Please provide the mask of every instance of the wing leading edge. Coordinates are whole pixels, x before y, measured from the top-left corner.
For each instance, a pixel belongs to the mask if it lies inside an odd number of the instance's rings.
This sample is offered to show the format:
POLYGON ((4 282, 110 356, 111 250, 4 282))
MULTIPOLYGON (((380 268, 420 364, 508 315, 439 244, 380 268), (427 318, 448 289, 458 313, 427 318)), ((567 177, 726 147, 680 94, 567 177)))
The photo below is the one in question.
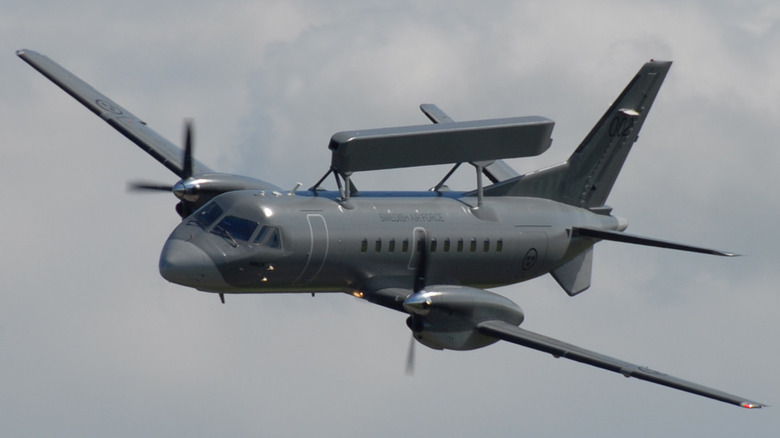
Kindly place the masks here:
MULTIPOLYGON (((18 56, 65 91, 105 121, 110 125, 148 153, 174 173, 181 177, 185 177, 185 166, 182 149, 165 138, 150 128, 140 119, 49 58, 34 51, 25 49, 17 51, 18 56)), ((212 173, 211 169, 194 159, 192 173, 197 174, 212 173)))
POLYGON ((630 363, 532 332, 505 322, 492 320, 477 324, 478 331, 486 335, 551 354, 557 358, 565 358, 621 374, 627 377, 632 377, 731 404, 747 408, 761 408, 767 405, 715 389, 678 378, 641 366, 630 363))

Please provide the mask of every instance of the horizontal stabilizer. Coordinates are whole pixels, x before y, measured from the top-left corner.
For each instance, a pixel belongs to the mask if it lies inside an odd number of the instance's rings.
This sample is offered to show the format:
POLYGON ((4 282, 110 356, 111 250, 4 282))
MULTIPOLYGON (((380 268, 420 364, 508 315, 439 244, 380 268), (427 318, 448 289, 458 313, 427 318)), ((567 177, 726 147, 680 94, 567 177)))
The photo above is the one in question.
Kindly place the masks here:
POLYGON ((614 231, 602 230, 590 228, 573 228, 573 235, 575 236, 614 241, 654 247, 679 250, 719 256, 732 257, 737 256, 737 254, 706 248, 698 247, 660 240, 637 236, 614 231))
POLYGON ((329 145, 332 152, 331 168, 343 175, 351 172, 467 162, 486 161, 508 158, 535 156, 545 152, 550 146, 554 121, 543 117, 522 117, 387 128, 340 132, 333 135, 329 145))
POLYGON ((532 332, 502 321, 492 321, 481 322, 477 326, 478 331, 486 335, 533 349, 551 354, 557 358, 561 357, 631 377, 717 400, 746 408, 761 408, 766 405, 742 397, 688 381, 611 357, 532 332))
MULTIPOLYGON (((77 100, 86 107, 105 121, 122 134, 151 155, 158 161, 183 179, 186 175, 183 150, 150 128, 141 120, 54 61, 43 55, 31 50, 18 50, 17 55, 26 62, 77 100)), ((213 171, 196 160, 192 160, 191 174, 199 174, 212 173, 213 171)))
MULTIPOLYGON (((496 183, 520 176, 512 167, 502 160, 496 160, 482 168, 483 172, 493 183, 496 183)), ((448 123, 454 123, 455 121, 445 113, 437 106, 433 104, 421 104, 420 108, 427 117, 435 124, 448 123)))
POLYGON ((445 113, 437 106, 433 104, 421 104, 420 108, 423 112, 432 122, 436 124, 445 123, 455 123, 455 121, 445 113))
POLYGON ((574 258, 564 265, 551 272, 553 277, 569 296, 574 296, 584 291, 590 287, 591 283, 591 278, 593 254, 593 247, 574 258))

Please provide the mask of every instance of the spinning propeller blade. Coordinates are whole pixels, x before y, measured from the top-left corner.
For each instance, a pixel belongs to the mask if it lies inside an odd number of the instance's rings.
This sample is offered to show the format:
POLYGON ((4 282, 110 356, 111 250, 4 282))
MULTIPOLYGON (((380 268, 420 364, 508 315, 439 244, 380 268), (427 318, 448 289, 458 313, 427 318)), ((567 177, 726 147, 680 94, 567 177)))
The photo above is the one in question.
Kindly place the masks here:
POLYGON ((159 183, 147 182, 149 183, 138 182, 128 184, 128 189, 132 191, 166 191, 170 192, 172 190, 172 186, 159 183))
MULTIPOLYGON (((182 177, 179 184, 193 176, 193 123, 191 119, 186 119, 184 127, 184 145, 182 177)), ((175 192, 176 185, 172 185, 152 182, 136 182, 128 184, 129 191, 160 191, 175 192)), ((178 193, 177 197, 181 198, 178 193)))
MULTIPOLYGON (((426 235, 423 233, 419 233, 415 242, 415 251, 419 252, 419 257, 414 279, 413 292, 407 299, 408 300, 423 291, 426 285, 426 280, 428 265, 428 251, 426 235)), ((419 320, 415 320, 415 315, 412 312, 407 323, 412 331, 409 348, 407 355, 406 368, 406 374, 410 376, 414 374, 414 369, 415 355, 414 353, 416 341, 414 335, 417 326, 420 324, 419 320)))
POLYGON ((192 119, 186 119, 185 122, 184 145, 183 170, 182 180, 192 177, 193 172, 193 123, 192 119))
POLYGON ((415 363, 415 344, 416 342, 413 335, 410 339, 409 349, 408 349, 406 365, 406 374, 411 377, 414 373, 415 363))

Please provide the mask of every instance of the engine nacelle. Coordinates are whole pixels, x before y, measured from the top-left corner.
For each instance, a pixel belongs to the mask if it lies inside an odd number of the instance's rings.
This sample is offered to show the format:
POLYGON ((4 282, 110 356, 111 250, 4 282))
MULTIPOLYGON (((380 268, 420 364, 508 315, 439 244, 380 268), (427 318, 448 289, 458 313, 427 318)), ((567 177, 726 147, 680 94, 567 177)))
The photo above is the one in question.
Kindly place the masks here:
POLYGON ((517 325, 522 323, 524 316, 521 308, 506 297, 480 289, 463 286, 440 285, 427 287, 423 290, 408 297, 403 304, 404 309, 411 314, 407 322, 416 340, 432 349, 469 350, 480 348, 495 343, 497 339, 479 333, 476 329, 476 325, 483 321, 498 320, 517 325))
POLYGON ((174 185, 172 190, 175 196, 181 200, 175 209, 183 219, 213 198, 223 193, 239 190, 257 190, 280 191, 279 187, 261 180, 245 176, 229 174, 202 174, 181 180, 174 185))

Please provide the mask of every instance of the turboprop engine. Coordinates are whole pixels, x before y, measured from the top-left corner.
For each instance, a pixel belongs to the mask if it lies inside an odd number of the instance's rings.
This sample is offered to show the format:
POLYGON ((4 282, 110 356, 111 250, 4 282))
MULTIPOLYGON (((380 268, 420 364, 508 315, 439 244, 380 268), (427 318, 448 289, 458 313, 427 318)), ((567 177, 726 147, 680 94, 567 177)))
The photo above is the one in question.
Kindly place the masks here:
POLYGON ((477 330, 477 324, 486 321, 496 320, 519 326, 525 318, 522 309, 512 301, 500 295, 480 289, 465 286, 435 285, 411 294, 403 303, 403 307, 410 315, 406 322, 417 341, 433 349, 472 350, 495 343, 499 339, 481 334, 477 330))

